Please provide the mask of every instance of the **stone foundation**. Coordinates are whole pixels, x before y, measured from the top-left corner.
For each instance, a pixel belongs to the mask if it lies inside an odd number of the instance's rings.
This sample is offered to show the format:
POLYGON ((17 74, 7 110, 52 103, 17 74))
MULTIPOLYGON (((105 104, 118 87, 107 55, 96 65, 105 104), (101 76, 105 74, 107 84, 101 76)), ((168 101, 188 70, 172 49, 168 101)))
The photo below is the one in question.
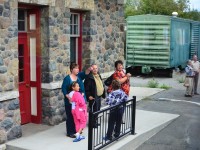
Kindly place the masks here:
POLYGON ((2 144, 6 142, 8 140, 10 140, 21 137, 22 135, 21 124, 21 120, 19 106, 19 99, 17 98, 15 99, 7 100, 0 103, 0 144, 2 144))

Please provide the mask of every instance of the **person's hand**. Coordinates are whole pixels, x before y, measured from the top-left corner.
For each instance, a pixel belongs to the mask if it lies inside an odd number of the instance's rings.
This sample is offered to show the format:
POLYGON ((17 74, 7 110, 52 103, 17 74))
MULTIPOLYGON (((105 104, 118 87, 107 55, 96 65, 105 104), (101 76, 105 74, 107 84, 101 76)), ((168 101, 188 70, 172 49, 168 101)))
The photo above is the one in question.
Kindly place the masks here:
POLYGON ((71 96, 70 98, 68 94, 66 94, 66 99, 67 97, 70 103, 72 101, 71 96))
POLYGON ((91 96, 89 96, 89 100, 92 100, 95 99, 91 96))
POLYGON ((83 98, 84 97, 84 93, 82 93, 83 98))
POLYGON ((85 73, 88 74, 94 69, 90 66, 90 67, 86 69, 85 73))
POLYGON ((128 73, 125 75, 129 78, 132 76, 130 75, 132 74, 128 73))

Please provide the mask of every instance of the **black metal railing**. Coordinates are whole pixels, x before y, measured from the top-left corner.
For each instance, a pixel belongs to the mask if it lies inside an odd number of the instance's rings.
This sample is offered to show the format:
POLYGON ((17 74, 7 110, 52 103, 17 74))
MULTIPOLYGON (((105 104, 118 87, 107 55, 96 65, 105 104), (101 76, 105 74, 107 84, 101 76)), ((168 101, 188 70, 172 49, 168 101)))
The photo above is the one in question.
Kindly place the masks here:
POLYGON ((88 150, 97 150, 101 149, 110 144, 114 142, 120 138, 128 134, 128 133, 135 134, 135 125, 136 105, 136 98, 134 95, 133 98, 130 100, 129 100, 122 104, 106 108, 96 112, 89 112, 89 122, 88 141, 88 150), (109 116, 111 111, 114 110, 121 109, 119 108, 123 108, 123 115, 121 124, 121 128, 120 135, 116 137, 111 138, 113 139, 105 140, 105 139, 108 127, 108 122, 109 116), (95 120, 96 118, 96 122, 95 120))

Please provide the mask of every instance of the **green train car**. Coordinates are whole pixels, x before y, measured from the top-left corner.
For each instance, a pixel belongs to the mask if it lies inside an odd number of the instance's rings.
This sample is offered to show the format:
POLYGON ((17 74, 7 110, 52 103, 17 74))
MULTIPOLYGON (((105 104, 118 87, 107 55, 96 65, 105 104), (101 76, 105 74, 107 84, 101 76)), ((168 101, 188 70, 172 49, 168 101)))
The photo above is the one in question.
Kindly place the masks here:
POLYGON ((132 74, 140 72, 146 74, 158 71, 162 73, 167 74, 167 76, 172 77, 172 70, 178 67, 181 69, 186 66, 186 61, 194 54, 200 55, 200 22, 184 19, 172 16, 154 15, 138 15, 136 16, 129 16, 126 21, 127 21, 126 42, 126 63, 127 71, 132 73, 132 74))

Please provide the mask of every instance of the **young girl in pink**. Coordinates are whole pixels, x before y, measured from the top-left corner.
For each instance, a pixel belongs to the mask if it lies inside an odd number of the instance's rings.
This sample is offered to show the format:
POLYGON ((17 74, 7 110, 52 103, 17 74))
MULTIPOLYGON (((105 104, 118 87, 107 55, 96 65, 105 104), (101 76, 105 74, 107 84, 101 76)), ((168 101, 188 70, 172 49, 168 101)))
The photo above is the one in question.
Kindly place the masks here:
POLYGON ((82 95, 79 91, 80 88, 78 83, 73 81, 70 87, 70 91, 71 91, 69 94, 70 100, 72 104, 72 113, 74 120, 76 131, 76 139, 73 140, 73 142, 77 142, 83 139, 85 139, 85 137, 81 135, 82 131, 86 126, 87 120, 87 107, 85 102, 83 92, 82 95))

